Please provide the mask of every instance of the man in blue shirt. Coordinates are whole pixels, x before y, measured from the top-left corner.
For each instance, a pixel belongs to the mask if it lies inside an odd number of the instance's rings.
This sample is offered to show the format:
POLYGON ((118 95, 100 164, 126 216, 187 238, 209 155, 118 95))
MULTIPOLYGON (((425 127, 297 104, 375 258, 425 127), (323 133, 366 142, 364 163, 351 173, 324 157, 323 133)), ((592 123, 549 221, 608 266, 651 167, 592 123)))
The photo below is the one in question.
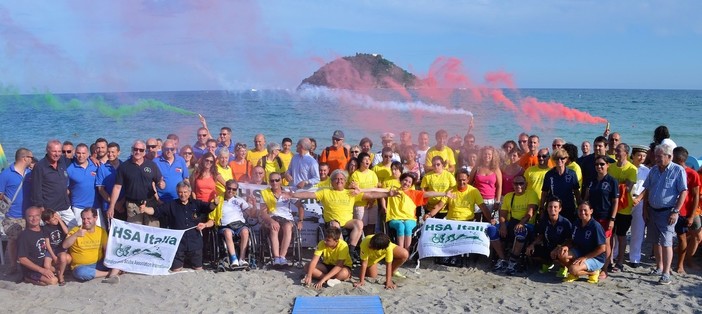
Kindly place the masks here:
POLYGON ((661 276, 659 283, 666 285, 671 283, 670 273, 673 254, 673 237, 675 233, 675 224, 679 217, 680 210, 687 196, 687 180, 684 168, 672 162, 673 148, 667 144, 661 144, 655 147, 655 155, 656 165, 652 167, 644 183, 644 218, 649 218, 652 226, 652 235, 656 244, 654 246, 654 254, 656 258, 656 268, 652 270, 651 274, 661 276))
POLYGON ((310 187, 320 182, 319 171, 319 167, 317 162, 309 153, 312 144, 308 137, 298 140, 296 150, 298 154, 293 156, 286 174, 286 180, 298 188, 303 188, 310 187))
MULTIPOLYGON (((69 182, 68 190, 71 202, 71 209, 77 218, 84 209, 90 207, 96 208, 100 206, 96 202, 96 196, 95 179, 97 175, 97 171, 98 167, 89 159, 89 149, 86 144, 81 143, 76 146, 75 153, 75 160, 67 166, 67 171, 69 182)), ((98 211, 97 225, 102 227, 100 216, 102 213, 98 211)), ((81 225, 80 220, 77 225, 81 225)))
POLYGON ((167 139, 164 143, 162 149, 162 155, 154 160, 158 166, 161 173, 166 184, 165 189, 158 189, 158 194, 160 202, 166 202, 174 200, 178 198, 176 187, 179 182, 188 182, 187 180, 189 176, 186 161, 175 153, 176 149, 174 140, 167 139))
MULTIPOLYGON (((15 162, 11 164, 0 173, 0 199, 5 198, 12 203, 2 222, 3 229, 8 238, 8 242, 7 249, 9 257, 9 264, 11 271, 16 271, 17 251, 17 240, 19 235, 25 227, 24 211, 29 205, 30 177, 29 175, 31 171, 29 168, 33 155, 31 151, 25 148, 19 148, 15 154, 15 162)), ((1 251, 0 254, 5 254, 1 251)))

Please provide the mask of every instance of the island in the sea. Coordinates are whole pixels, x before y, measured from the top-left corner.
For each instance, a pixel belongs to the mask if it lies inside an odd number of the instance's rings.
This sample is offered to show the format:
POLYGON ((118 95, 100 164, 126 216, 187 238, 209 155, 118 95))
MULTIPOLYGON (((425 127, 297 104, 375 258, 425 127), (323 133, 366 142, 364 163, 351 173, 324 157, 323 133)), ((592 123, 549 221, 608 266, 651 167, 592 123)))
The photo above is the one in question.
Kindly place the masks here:
POLYGON ((354 56, 349 56, 336 59, 326 64, 313 73, 310 77, 305 78, 298 87, 299 88, 306 86, 319 86, 331 88, 356 90, 378 88, 395 88, 400 87, 407 88, 416 87, 421 84, 421 80, 413 74, 397 66, 392 62, 377 54, 358 53, 354 56))

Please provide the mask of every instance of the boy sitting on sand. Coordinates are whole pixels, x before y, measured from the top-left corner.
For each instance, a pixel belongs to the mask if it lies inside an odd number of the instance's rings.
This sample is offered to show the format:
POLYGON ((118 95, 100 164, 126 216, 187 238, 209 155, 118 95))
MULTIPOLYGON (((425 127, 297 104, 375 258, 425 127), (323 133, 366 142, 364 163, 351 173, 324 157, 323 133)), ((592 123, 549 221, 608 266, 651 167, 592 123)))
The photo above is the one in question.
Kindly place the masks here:
POLYGON ((58 283, 61 287, 65 285, 64 273, 66 268, 71 262, 71 257, 62 246, 62 243, 66 237, 68 231, 67 227, 57 212, 47 208, 42 212, 41 217, 45 224, 43 228, 49 239, 50 245, 47 247, 52 259, 52 266, 55 267, 58 279, 58 283))
POLYGON ((351 276, 351 271, 352 261, 349 252, 348 244, 341 238, 341 229, 334 227, 329 227, 325 229, 325 239, 319 242, 312 259, 306 266, 306 274, 304 281, 304 285, 310 285, 313 279, 320 279, 313 287, 320 290, 324 283, 332 279, 343 281, 348 280, 351 276), (319 262, 321 256, 322 263, 319 262))
POLYGON ((385 289, 395 289, 396 287, 392 280, 393 275, 400 278, 405 278, 405 276, 399 273, 399 267, 407 261, 409 254, 407 250, 391 242, 389 236, 383 233, 378 233, 364 238, 361 244, 361 271, 359 277, 359 282, 354 283, 354 287, 358 287, 364 285, 366 275, 372 278, 377 277, 378 273, 377 263, 384 259, 386 264, 386 278, 385 289))

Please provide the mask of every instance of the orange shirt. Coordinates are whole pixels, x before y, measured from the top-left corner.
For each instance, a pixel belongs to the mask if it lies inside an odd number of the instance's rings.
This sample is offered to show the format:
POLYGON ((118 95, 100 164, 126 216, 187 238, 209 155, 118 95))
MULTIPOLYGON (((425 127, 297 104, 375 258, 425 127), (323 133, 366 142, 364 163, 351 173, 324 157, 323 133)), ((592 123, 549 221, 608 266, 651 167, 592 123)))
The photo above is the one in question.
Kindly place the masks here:
POLYGON ((345 147, 337 148, 335 146, 331 146, 324 149, 320 154, 320 162, 325 162, 329 165, 330 173, 336 169, 340 169, 345 170, 347 162, 349 161, 350 157, 345 147))
POLYGON ((251 171, 252 171, 252 167, 248 160, 244 160, 242 164, 240 164, 234 161, 229 162, 229 167, 231 168, 234 179, 238 182, 241 182, 244 176, 250 177, 251 171))
MULTIPOLYGON (((532 166, 538 166, 538 155, 532 156, 528 153, 527 153, 522 156, 518 162, 518 163, 523 169, 527 169, 532 166)), ((550 154, 549 157, 548 164, 549 168, 554 168, 555 164, 550 158, 550 154)))

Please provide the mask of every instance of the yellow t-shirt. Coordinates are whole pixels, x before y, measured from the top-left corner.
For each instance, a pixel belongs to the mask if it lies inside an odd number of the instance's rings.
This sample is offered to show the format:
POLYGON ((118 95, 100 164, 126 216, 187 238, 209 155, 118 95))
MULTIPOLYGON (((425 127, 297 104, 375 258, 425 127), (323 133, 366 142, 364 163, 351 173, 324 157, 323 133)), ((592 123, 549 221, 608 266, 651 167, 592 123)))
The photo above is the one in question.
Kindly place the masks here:
POLYGON ((248 151, 246 156, 246 160, 249 161, 249 164, 254 165, 258 164, 259 160, 264 156, 268 154, 267 150, 263 149, 262 151, 258 151, 250 150, 248 151))
MULTIPOLYGON (((384 181, 381 183, 381 187, 388 190, 392 188, 400 188, 401 186, 401 184, 398 179, 393 178, 384 181)), ((415 187, 411 187, 412 190, 415 187)))
MULTIPOLYGON (((636 184, 637 178, 638 170, 631 162, 627 162, 627 164, 622 167, 620 167, 615 163, 609 165, 608 172, 611 176, 617 180, 620 185, 624 184, 628 181, 636 184)), ((631 215, 633 207, 633 198, 630 192, 627 196, 627 207, 623 208, 618 208, 618 213, 625 215, 631 215)))
POLYGON ((580 166, 575 162, 572 162, 566 166, 568 168, 572 170, 576 173, 578 180, 579 186, 583 187, 582 186, 582 171, 580 166))
POLYGON ((401 191, 399 195, 394 197, 389 197, 387 203, 387 208, 386 221, 397 220, 416 220, 416 207, 424 204, 424 191, 418 190, 409 190, 407 191, 401 191))
POLYGON ((314 185, 314 187, 321 188, 331 188, 331 179, 329 176, 327 179, 323 180, 318 183, 314 185))
MULTIPOLYGON (((227 168, 223 168, 218 164, 216 165, 217 171, 220 174, 226 183, 229 180, 233 179, 233 174, 230 167, 229 169, 228 165, 227 168)), ((220 181, 215 180, 216 184, 216 195, 219 196, 223 196, 225 191, 225 189, 224 185, 219 182, 220 181)))
POLYGON ((538 166, 531 166, 525 171, 524 175, 526 179, 527 185, 527 189, 533 191, 537 193, 537 195, 541 195, 541 193, 546 172, 551 169, 549 168, 543 169, 538 166))
MULTIPOLYGON (((509 212, 508 218, 520 220, 524 217, 528 210, 529 205, 533 205, 537 208, 540 201, 539 197, 537 196, 536 192, 527 189, 523 195, 517 195, 513 192, 506 194, 503 200, 501 210, 509 212)), ((536 217, 536 212, 533 212, 531 218, 528 223, 534 223, 536 217)))
POLYGON ((292 151, 288 153, 285 153, 281 151, 278 155, 281 159, 283 162, 284 168, 287 169, 288 169, 293 156, 294 155, 292 151))
MULTIPOLYGON (((374 188, 378 187, 378 182, 379 182, 377 174, 369 169, 363 172, 359 170, 355 171, 351 176, 349 182, 356 182, 359 189, 363 189, 374 188)), ((360 200, 355 203, 354 206, 365 206, 369 203, 365 200, 360 200)))
POLYGON ((433 167, 432 162, 433 157, 437 156, 441 156, 446 163, 448 169, 448 166, 452 166, 456 164, 454 152, 450 147, 446 146, 441 150, 437 150, 435 146, 427 150, 425 166, 429 167, 433 167))
POLYGON ((269 176, 273 173, 277 173, 281 174, 285 173, 287 169, 284 164, 280 163, 279 163, 277 159, 272 160, 274 161, 266 160, 268 159, 264 156, 259 160, 257 165, 263 167, 265 171, 265 181, 268 181, 269 176), (265 166, 264 164, 265 161, 265 166))
MULTIPOLYGON (((96 225, 93 233, 88 232, 87 231, 83 237, 78 237, 73 245, 67 250, 72 257, 71 270, 78 266, 83 265, 95 264, 104 257, 104 253, 103 248, 107 246, 108 236, 104 229, 96 225)), ((72 235, 82 228, 80 226, 76 226, 69 231, 67 237, 72 235)))
POLYGON ((384 259, 388 266, 393 260, 393 251, 397 245, 391 242, 390 242, 388 247, 386 249, 376 250, 370 248, 370 241, 374 235, 371 235, 364 238, 360 245, 361 249, 361 261, 368 261, 368 266, 371 266, 379 262, 384 259))
POLYGON ((464 221, 473 220, 476 205, 484 203, 484 201, 479 191, 474 187, 469 185, 465 191, 460 191, 456 188, 454 188, 450 191, 456 196, 453 199, 449 199, 448 206, 448 213, 445 219, 451 220, 464 221))
POLYGON ((331 266, 335 266, 339 260, 344 260, 344 265, 348 267, 352 267, 352 261, 349 252, 349 248, 347 243, 343 239, 339 239, 337 246, 335 248, 331 248, 327 247, 324 240, 320 241, 317 246, 316 250, 314 252, 314 256, 321 256, 323 264, 331 266))
POLYGON ((341 191, 330 189, 323 189, 315 192, 317 200, 321 202, 323 207, 323 217, 325 222, 329 222, 335 220, 342 226, 346 225, 346 223, 353 219, 353 207, 355 202, 362 199, 363 193, 360 193, 354 196, 352 195, 350 190, 345 190, 341 191))
MULTIPOLYGON (((441 174, 436 174, 438 173, 432 171, 425 175, 421 182, 421 188, 426 191, 445 192, 449 191, 451 188, 456 186, 456 181, 454 176, 449 172, 444 170, 441 174)), ((442 201, 446 204, 447 198, 445 197, 436 197, 428 200, 427 205, 428 210, 432 210, 436 204, 442 201)), ((444 213, 446 212, 446 206, 439 212, 444 213)))
POLYGON ((376 164, 372 169, 372 171, 376 174, 378 179, 381 183, 393 178, 392 173, 391 167, 389 166, 385 166, 381 164, 376 164))

